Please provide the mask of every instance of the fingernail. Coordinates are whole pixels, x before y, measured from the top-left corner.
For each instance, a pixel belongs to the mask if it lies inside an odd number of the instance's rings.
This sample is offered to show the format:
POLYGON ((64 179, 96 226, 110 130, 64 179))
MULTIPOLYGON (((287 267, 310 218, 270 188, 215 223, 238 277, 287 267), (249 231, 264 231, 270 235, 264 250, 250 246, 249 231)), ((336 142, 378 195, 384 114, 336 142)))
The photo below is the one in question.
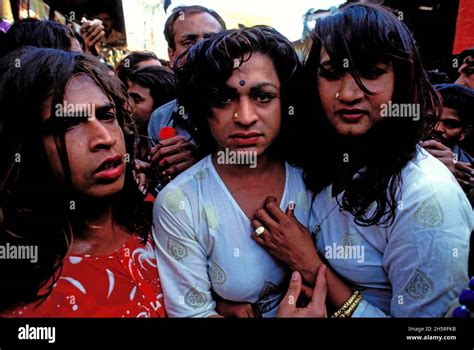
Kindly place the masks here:
POLYGON ((144 187, 143 185, 139 187, 140 191, 144 192, 143 191, 144 187))
POLYGON ((293 281, 297 281, 299 277, 298 271, 297 273, 296 271, 292 273, 292 279, 293 281))
POLYGON ((295 208, 295 202, 291 201, 289 201, 288 207, 290 210, 294 210, 295 208))

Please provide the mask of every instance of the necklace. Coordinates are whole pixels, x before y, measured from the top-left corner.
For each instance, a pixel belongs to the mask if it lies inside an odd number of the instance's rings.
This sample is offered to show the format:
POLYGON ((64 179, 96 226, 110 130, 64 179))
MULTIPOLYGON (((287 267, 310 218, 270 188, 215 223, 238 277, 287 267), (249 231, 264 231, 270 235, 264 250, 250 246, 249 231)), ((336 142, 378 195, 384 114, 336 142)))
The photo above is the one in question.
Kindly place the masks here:
MULTIPOLYGON (((317 220, 320 221, 312 226, 311 235, 314 240, 314 242, 316 242, 320 233, 321 229, 321 225, 325 222, 331 213, 338 207, 339 207, 339 204, 337 200, 337 196, 336 195, 335 203, 332 207, 326 214, 322 220, 317 220)), ((332 191, 332 187, 331 185, 328 189, 329 193, 333 192, 332 191)))

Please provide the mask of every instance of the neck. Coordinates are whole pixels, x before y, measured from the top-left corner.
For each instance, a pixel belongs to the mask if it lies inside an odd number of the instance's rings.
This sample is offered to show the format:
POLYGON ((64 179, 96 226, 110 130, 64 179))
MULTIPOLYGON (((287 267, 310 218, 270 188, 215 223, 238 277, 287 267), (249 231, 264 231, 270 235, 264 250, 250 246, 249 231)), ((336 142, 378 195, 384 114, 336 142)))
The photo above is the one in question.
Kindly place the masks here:
POLYGON ((334 163, 333 174, 333 195, 336 195, 345 189, 348 183, 352 178, 355 172, 361 169, 366 164, 368 148, 369 143, 366 134, 358 137, 337 135, 335 138, 334 163))
POLYGON ((338 157, 336 164, 336 167, 340 169, 347 169, 348 171, 360 169, 366 161, 369 150, 369 141, 366 135, 356 137, 350 136, 338 136, 335 145, 336 157, 338 157))
POLYGON ((79 201, 77 212, 73 219, 74 231, 74 237, 73 252, 90 254, 101 253, 109 247, 114 247, 116 243, 120 243, 124 240, 119 237, 123 236, 124 229, 120 227, 113 217, 113 208, 112 204, 113 198, 106 198, 108 199, 88 200, 83 202, 79 201))
POLYGON ((261 176, 261 175, 273 172, 275 169, 283 164, 281 160, 276 159, 270 156, 267 152, 259 156, 255 156, 251 164, 233 164, 232 159, 226 159, 227 161, 222 162, 221 156, 225 155, 225 151, 220 151, 212 155, 212 161, 214 166, 219 173, 225 176, 226 175, 243 180, 261 176))

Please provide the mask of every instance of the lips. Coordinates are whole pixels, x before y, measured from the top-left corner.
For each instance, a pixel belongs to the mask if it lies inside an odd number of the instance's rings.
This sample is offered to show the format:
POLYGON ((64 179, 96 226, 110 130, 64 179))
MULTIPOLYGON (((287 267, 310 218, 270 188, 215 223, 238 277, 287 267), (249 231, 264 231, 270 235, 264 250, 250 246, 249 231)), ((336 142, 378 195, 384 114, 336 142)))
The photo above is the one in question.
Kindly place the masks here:
POLYGON ((95 170, 94 174, 96 178, 104 180, 110 180, 112 181, 118 179, 124 172, 124 166, 122 157, 118 156, 108 158, 101 163, 99 167, 95 170))
POLYGON ((367 111, 359 109, 347 108, 343 109, 339 109, 334 113, 339 116, 339 117, 348 121, 357 121, 363 117, 369 114, 367 111))
POLYGON ((230 135, 230 137, 235 145, 240 146, 251 146, 256 144, 259 140, 259 138, 263 136, 262 134, 254 132, 250 132, 248 133, 237 133, 230 135))

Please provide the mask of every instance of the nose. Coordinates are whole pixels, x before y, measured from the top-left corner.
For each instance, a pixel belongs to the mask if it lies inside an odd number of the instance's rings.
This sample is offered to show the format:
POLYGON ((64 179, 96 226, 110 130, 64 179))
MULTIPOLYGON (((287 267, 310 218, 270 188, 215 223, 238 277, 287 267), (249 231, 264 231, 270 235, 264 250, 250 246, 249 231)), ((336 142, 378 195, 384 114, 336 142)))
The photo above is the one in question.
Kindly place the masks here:
POLYGON ((348 104, 353 104, 359 101, 364 98, 364 93, 361 89, 357 84, 353 76, 347 71, 342 78, 340 83, 338 99, 342 102, 348 104))
POLYGON ((445 131, 444 124, 441 122, 437 122, 437 123, 434 128, 435 131, 441 134, 443 134, 445 131))
POLYGON ((258 117, 255 111, 253 104, 248 97, 242 97, 239 101, 236 112, 238 113, 238 118, 235 118, 235 122, 242 125, 246 126, 250 126, 252 125, 257 121, 258 117))
POLYGON ((116 142, 116 138, 108 127, 100 121, 93 117, 87 124, 87 131, 89 135, 89 143, 91 151, 97 151, 103 149, 108 149, 112 147, 116 142))

